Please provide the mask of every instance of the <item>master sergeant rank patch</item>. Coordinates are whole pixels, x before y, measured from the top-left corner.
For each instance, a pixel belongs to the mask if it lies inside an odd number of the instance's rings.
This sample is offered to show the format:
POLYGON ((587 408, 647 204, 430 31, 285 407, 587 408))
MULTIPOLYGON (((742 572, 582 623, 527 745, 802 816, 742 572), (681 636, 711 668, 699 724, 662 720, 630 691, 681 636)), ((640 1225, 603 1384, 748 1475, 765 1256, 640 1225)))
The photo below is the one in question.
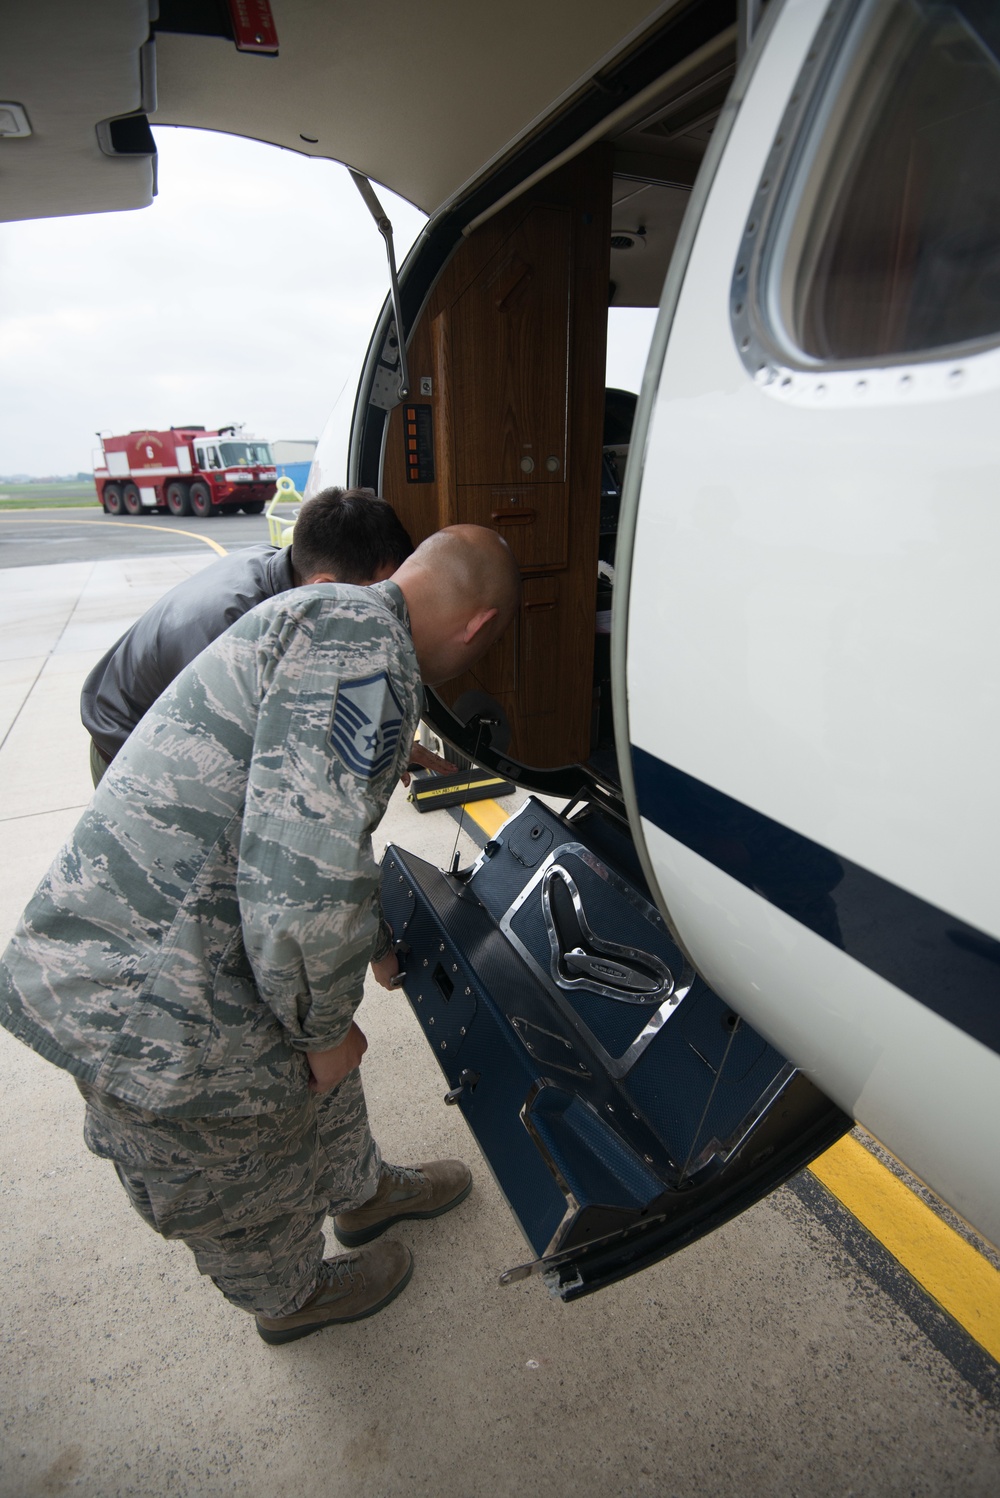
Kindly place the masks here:
POLYGON ((360 778, 372 779, 386 769, 394 759, 402 727, 403 711, 386 672, 339 684, 329 732, 329 745, 351 772, 360 778))

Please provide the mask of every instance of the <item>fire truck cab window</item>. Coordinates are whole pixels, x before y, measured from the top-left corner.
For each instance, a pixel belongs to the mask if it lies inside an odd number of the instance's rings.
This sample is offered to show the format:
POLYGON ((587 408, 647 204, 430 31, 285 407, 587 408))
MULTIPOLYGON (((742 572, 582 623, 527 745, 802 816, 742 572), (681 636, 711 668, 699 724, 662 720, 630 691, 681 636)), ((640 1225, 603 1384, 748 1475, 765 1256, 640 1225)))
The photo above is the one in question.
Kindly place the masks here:
POLYGON ((222 464, 218 450, 215 446, 208 448, 209 467, 213 469, 221 468, 222 464))
POLYGON ((858 363, 895 359, 995 338, 1000 331, 1000 178, 996 164, 996 143, 1000 133, 1000 15, 991 0, 958 0, 948 5, 927 0, 877 0, 861 7, 855 33, 859 37, 848 91, 821 102, 814 141, 806 145, 801 178, 792 191, 793 217, 787 237, 791 263, 774 267, 772 305, 795 345, 813 359, 858 363))
POLYGON ((272 461, 269 448, 266 443, 226 442, 220 444, 224 466, 251 465, 269 465, 272 461))
POLYGON ((205 454, 204 448, 200 447, 195 447, 195 460, 198 467, 204 469, 206 465, 205 454))

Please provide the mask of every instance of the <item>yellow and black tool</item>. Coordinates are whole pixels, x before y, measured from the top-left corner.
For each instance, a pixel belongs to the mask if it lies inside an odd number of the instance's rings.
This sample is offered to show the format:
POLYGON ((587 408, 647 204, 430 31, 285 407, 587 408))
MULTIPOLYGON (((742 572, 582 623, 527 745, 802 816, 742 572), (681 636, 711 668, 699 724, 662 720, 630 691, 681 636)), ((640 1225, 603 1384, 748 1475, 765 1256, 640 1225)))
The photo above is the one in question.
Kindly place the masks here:
POLYGON ((433 774, 414 774, 408 798, 420 813, 441 809, 445 809, 473 801, 506 796, 515 792, 514 782, 486 770, 473 768, 468 770, 443 775, 433 774))

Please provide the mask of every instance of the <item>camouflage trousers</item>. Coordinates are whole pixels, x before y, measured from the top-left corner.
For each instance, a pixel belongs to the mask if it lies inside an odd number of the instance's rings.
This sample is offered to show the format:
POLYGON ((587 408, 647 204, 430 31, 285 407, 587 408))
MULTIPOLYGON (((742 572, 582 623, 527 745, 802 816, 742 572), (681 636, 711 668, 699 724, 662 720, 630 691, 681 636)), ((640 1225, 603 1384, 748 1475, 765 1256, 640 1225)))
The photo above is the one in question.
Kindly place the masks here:
POLYGON ((92 1153, 112 1161, 135 1210, 164 1238, 183 1240, 193 1253, 200 1272, 211 1277, 226 1298, 243 1310, 271 1316, 290 1314, 304 1303, 315 1289, 324 1251, 323 1218, 362 1204, 377 1190, 382 1160, 370 1132, 360 1072, 355 1070, 333 1091, 285 1111, 239 1117, 168 1119, 140 1109, 78 1081, 87 1103, 84 1139, 92 1153))

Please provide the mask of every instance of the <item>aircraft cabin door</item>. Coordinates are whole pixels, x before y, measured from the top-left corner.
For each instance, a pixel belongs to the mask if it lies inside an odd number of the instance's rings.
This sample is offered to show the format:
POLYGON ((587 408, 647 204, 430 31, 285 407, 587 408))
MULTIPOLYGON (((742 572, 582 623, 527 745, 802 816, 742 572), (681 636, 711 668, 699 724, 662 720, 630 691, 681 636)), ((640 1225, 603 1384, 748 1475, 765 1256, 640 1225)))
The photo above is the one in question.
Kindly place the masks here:
POLYGON ((754 1027, 997 1243, 1000 1233, 1000 980, 995 861, 1000 832, 995 765, 1000 719, 995 643, 1000 636, 997 432, 1000 421, 1000 16, 982 0, 791 0, 774 2, 717 127, 667 283, 642 397, 618 556, 616 721, 633 826, 674 931, 704 979, 754 1027))

